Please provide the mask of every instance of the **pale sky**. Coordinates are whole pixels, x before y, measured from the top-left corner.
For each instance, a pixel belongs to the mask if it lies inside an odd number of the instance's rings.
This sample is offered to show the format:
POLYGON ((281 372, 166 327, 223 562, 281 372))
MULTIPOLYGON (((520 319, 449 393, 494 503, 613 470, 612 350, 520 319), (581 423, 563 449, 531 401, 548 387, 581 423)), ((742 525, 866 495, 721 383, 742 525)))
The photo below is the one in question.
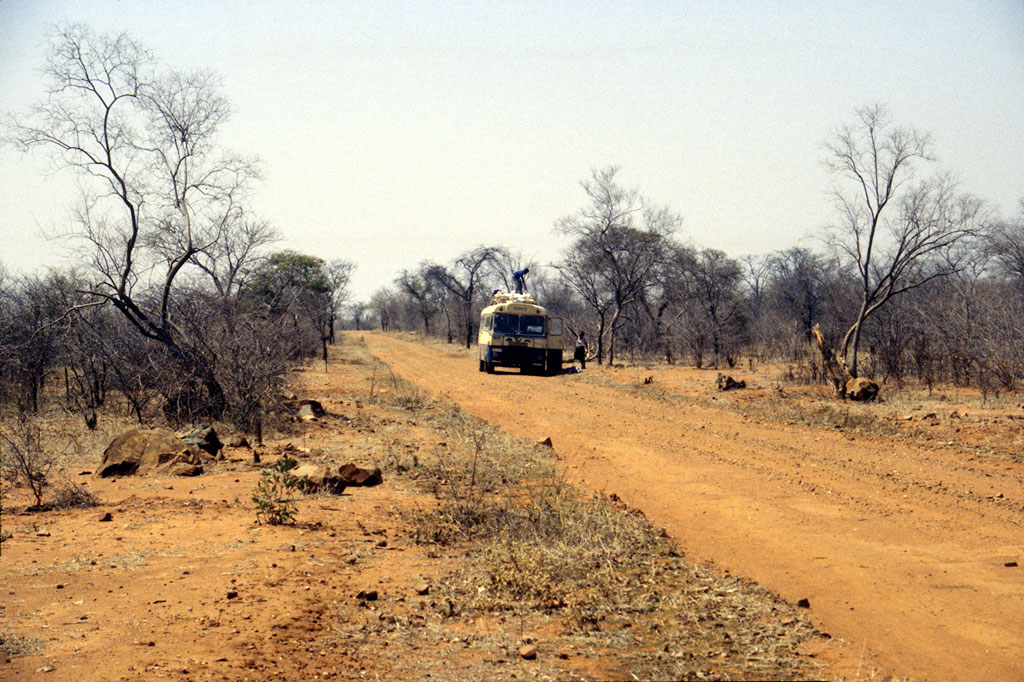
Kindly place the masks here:
MULTIPOLYGON (((53 23, 82 22, 98 33, 127 31, 172 68, 211 68, 220 74, 236 113, 223 132, 225 147, 261 158, 264 177, 254 196, 255 209, 285 236, 279 247, 358 263, 352 293, 363 299, 424 259, 446 262, 478 244, 505 245, 543 264, 559 259, 566 240, 553 232, 554 222, 586 203, 580 183, 595 168, 619 164, 621 182, 683 215, 682 240, 739 256, 793 247, 830 220, 823 141, 861 105, 884 103, 898 123, 932 132, 938 160, 961 179, 961 187, 1010 215, 1024 194, 1024 0, 658 2, 341 2, 0 0, 0 113, 24 110, 41 96, 46 29, 53 23)), ((68 262, 62 250, 39 234, 64 220, 73 196, 71 175, 48 175, 42 158, 0 148, 0 263, 17 272, 68 262)))

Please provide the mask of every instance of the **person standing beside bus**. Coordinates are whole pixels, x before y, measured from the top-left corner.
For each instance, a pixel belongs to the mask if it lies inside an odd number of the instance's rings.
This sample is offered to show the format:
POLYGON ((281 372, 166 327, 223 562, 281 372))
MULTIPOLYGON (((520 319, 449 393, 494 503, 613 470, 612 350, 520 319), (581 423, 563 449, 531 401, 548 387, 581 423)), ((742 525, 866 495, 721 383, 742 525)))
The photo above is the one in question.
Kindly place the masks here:
POLYGON ((585 332, 581 331, 577 334, 574 355, 574 360, 580 362, 581 369, 585 369, 586 358, 587 354, 587 349, 585 337, 585 332))

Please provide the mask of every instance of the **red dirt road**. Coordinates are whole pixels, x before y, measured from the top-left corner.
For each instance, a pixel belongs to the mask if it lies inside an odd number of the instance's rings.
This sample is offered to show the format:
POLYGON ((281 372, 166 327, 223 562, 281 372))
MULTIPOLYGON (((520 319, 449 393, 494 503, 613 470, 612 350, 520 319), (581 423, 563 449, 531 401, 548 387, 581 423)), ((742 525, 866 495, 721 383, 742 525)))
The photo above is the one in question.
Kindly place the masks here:
MULTIPOLYGON (((722 410, 665 399, 665 394, 644 395, 632 370, 589 369, 583 374, 546 377, 479 373, 475 358, 377 334, 364 335, 370 349, 398 375, 434 396, 447 396, 473 414, 526 439, 550 437, 571 481, 584 488, 614 493, 676 538, 690 557, 747 576, 791 600, 809 599, 811 617, 821 629, 846 642, 838 670, 867 679, 875 666, 923 680, 1024 680, 1024 567, 1004 564, 1024 564, 1024 463, 968 455, 952 446, 934 448, 898 440, 853 436, 831 429, 784 425, 722 410)), ((643 370, 666 395, 710 392, 713 374, 676 368, 643 370)))

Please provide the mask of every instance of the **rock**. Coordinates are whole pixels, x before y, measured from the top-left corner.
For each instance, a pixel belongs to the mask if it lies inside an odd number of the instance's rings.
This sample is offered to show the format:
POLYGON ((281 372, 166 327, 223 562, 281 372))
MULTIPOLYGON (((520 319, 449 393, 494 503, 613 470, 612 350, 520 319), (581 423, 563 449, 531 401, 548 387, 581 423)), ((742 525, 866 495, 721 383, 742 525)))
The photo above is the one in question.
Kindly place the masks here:
POLYGON ((216 459, 223 446, 216 432, 212 426, 208 424, 201 424, 196 427, 180 431, 175 435, 179 438, 187 445, 194 447, 207 453, 216 459))
POLYGON ((877 397, 879 390, 879 386, 874 382, 862 377, 858 377, 848 380, 845 387, 847 397, 851 400, 858 401, 873 401, 877 397))
POLYGON ((112 520, 112 514, 109 512, 107 512, 97 520, 100 522, 111 522, 112 520))
POLYGON ((284 401, 284 406, 289 409, 297 413, 297 416, 302 419, 311 419, 325 416, 326 412, 322 405, 319 401, 310 399, 300 399, 298 400, 293 399, 284 401))
POLYGON ((1016 561, 1009 561, 1004 563, 1004 567, 1018 567, 1018 562, 1016 561))
POLYGON ((134 429, 117 436, 106 449, 96 475, 102 477, 133 475, 195 475, 202 472, 202 465, 204 456, 208 457, 207 453, 186 444, 172 433, 161 429, 134 429))
POLYGON ((417 595, 423 596, 429 594, 430 588, 429 584, 424 581, 417 584, 414 589, 417 595))
POLYGON ((176 462, 169 467, 167 471, 167 475, 186 477, 201 475, 205 470, 202 465, 185 462, 176 462))
POLYGON ((334 472, 334 467, 322 464, 307 463, 298 466, 289 472, 291 476, 302 480, 300 487, 305 492, 322 492, 339 495, 343 493, 348 484, 342 476, 334 472))
POLYGON ((377 601, 379 597, 377 590, 364 590, 357 593, 356 598, 361 601, 377 601))
POLYGON ((552 439, 549 437, 547 437, 542 440, 538 441, 537 444, 539 446, 551 448, 553 447, 552 439))
POLYGON ((719 373, 716 379, 716 389, 724 391, 728 390, 745 389, 746 387, 745 380, 737 381, 732 377, 719 373))
POLYGON ((535 660, 537 657, 537 650, 536 646, 532 645, 523 645, 518 650, 519 655, 525 660, 535 660))
POLYGON ((350 463, 341 467, 339 471, 339 475, 346 485, 368 487, 379 485, 383 482, 381 470, 378 468, 371 470, 362 469, 350 463))
POLYGON ((797 603, 798 608, 810 608, 810 604, 809 599, 805 598, 801 598, 797 603))
POLYGON ((231 439, 231 440, 227 445, 234 448, 251 448, 250 444, 246 437, 241 435, 238 435, 231 439))

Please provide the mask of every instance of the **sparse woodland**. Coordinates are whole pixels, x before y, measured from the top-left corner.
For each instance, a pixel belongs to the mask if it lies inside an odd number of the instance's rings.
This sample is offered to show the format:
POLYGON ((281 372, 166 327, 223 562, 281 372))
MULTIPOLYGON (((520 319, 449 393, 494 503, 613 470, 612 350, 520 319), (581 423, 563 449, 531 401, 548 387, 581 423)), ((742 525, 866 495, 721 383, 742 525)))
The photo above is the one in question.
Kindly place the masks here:
POLYGON ((471 306, 478 313, 494 288, 507 288, 506 278, 514 267, 529 267, 528 289, 551 313, 565 318, 571 330, 586 330, 597 363, 660 361, 726 369, 740 363, 781 362, 791 368, 792 379, 825 383, 828 378, 811 332, 817 325, 844 372, 885 382, 946 382, 990 392, 1015 391, 1024 375, 1024 200, 1013 218, 996 217, 981 200, 960 190, 945 171, 933 169, 926 136, 897 128, 879 107, 858 111, 856 124, 837 133, 827 161, 835 173, 835 211, 829 226, 804 244, 771 254, 738 256, 685 243, 679 233, 681 217, 617 183, 615 167, 596 170, 582 185, 587 199, 582 208, 558 221, 555 229, 574 238, 571 246, 555 264, 529 263, 500 247, 479 246, 448 265, 426 262, 401 273, 392 286, 380 289, 368 302, 349 306, 345 323, 353 328, 415 331, 470 344, 475 332, 467 291, 475 291, 471 306), (465 263, 482 261, 484 266, 469 273, 465 263))
POLYGON ((66 26, 52 34, 44 95, 35 109, 10 115, 4 132, 9 141, 29 153, 49 153, 59 168, 78 177, 82 191, 64 240, 81 255, 73 264, 40 276, 0 269, 0 400, 18 413, 37 413, 45 394, 80 416, 90 429, 111 404, 141 423, 162 419, 177 423, 220 418, 259 438, 267 415, 272 415, 290 367, 325 353, 337 327, 414 331, 471 346, 479 313, 493 289, 509 289, 511 270, 529 266, 528 290, 554 314, 564 317, 570 331, 586 330, 596 362, 657 361, 721 368, 743 363, 783 362, 797 380, 825 382, 823 363, 810 341, 816 326, 846 372, 888 382, 947 382, 994 391, 1015 391, 1024 373, 1024 201, 1015 216, 999 217, 981 200, 963 191, 937 163, 928 134, 900 127, 883 107, 865 107, 825 141, 824 160, 833 175, 834 209, 812 240, 777 253, 747 257, 685 243, 681 216, 620 182, 617 167, 595 169, 582 183, 582 205, 553 222, 553 231, 569 237, 572 243, 555 263, 535 263, 498 244, 472 247, 448 263, 423 262, 403 271, 364 303, 347 301, 353 263, 274 249, 275 229, 251 211, 247 195, 259 175, 259 161, 221 148, 217 132, 231 112, 213 72, 171 70, 126 35, 99 37, 83 26, 66 26))

